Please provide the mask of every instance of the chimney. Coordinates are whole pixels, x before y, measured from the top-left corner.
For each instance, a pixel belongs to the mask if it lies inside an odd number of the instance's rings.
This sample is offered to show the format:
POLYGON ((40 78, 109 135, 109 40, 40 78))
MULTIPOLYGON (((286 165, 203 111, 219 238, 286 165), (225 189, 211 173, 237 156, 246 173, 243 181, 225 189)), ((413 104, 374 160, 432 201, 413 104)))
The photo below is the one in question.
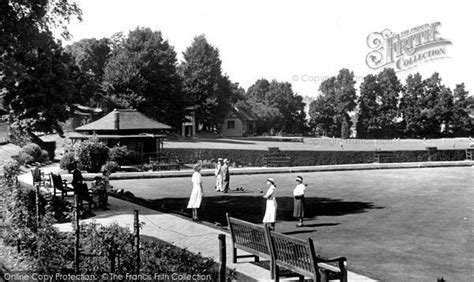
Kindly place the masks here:
POLYGON ((120 122, 119 111, 118 112, 115 108, 113 112, 114 116, 114 129, 116 130, 120 130, 120 125, 119 127, 120 122))

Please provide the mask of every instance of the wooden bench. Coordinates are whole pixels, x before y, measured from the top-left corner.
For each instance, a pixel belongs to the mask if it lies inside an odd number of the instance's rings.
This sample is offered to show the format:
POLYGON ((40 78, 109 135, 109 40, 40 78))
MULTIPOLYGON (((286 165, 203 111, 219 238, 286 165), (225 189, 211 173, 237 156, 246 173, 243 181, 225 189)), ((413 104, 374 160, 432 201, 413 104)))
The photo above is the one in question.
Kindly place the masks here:
MULTIPOLYGON (((237 263, 237 258, 254 258, 255 262, 258 262, 260 257, 271 260, 271 255, 269 247, 268 237, 265 232, 265 228, 263 226, 254 224, 230 217, 228 213, 226 215, 231 235, 233 252, 232 253, 232 259, 233 263, 237 263), (237 248, 252 255, 237 255, 237 248)), ((271 271, 271 278, 273 279, 274 270, 273 269, 273 263, 270 263, 271 271)))
POLYGON ((337 279, 342 282, 347 282, 346 257, 339 257, 328 259, 322 259, 316 256, 313 241, 310 237, 305 241, 272 231, 266 226, 265 231, 268 237, 272 257, 275 281, 279 281, 279 267, 284 268, 298 274, 300 281, 304 281, 304 277, 309 277, 317 282, 337 279), (337 266, 329 264, 336 262, 337 266))
POLYGON ((466 151, 466 160, 473 160, 474 150, 474 148, 467 148, 466 151))
POLYGON ((268 167, 280 167, 291 166, 291 157, 285 156, 265 156, 264 159, 265 165, 268 167))
POLYGON ((377 163, 389 162, 393 162, 397 160, 397 155, 395 152, 391 151, 375 151, 374 154, 374 162, 377 163))

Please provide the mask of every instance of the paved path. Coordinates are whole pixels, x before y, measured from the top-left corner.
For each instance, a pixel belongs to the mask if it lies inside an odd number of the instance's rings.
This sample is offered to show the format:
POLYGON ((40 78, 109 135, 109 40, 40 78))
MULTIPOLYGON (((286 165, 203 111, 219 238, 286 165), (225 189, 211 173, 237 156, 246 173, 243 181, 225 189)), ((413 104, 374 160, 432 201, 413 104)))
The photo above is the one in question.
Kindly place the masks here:
MULTIPOLYGON (((205 257, 213 257, 217 262, 219 257, 218 242, 218 234, 226 234, 226 244, 228 267, 253 279, 260 281, 270 280, 270 271, 250 263, 246 263, 245 260, 239 260, 239 263, 233 264, 231 260, 232 253, 231 240, 230 235, 224 230, 193 222, 189 220, 175 215, 167 214, 148 209, 141 206, 114 198, 109 198, 110 210, 106 211, 94 211, 97 215, 93 218, 85 220, 85 222, 94 222, 107 225, 115 222, 122 226, 127 227, 133 230, 133 210, 138 209, 140 222, 144 222, 145 224, 140 232, 144 235, 158 238, 195 253, 200 253, 205 257)), ((374 281, 372 279, 350 272, 348 274, 348 281, 374 281)), ((58 227, 61 231, 72 231, 72 226, 69 222, 65 224, 59 224, 58 227)))
MULTIPOLYGON (((110 206, 108 211, 94 211, 95 217, 83 221, 94 222, 105 225, 108 225, 115 222, 122 226, 127 227, 133 230, 133 210, 139 210, 140 217, 140 221, 145 223, 141 232, 142 235, 146 235, 160 239, 171 243, 179 247, 184 248, 194 253, 200 253, 205 257, 212 257, 217 261, 219 257, 218 242, 218 234, 226 234, 227 267, 257 281, 268 281, 270 276, 270 272, 263 268, 239 259, 239 263, 233 264, 231 258, 232 254, 231 239, 226 230, 212 227, 191 221, 188 219, 175 215, 158 212, 129 202, 110 197, 109 202, 110 206)), ((376 281, 370 278, 348 271, 348 281, 376 281)), ((19 176, 19 180, 26 183, 31 184, 32 180, 30 172, 19 176)), ((72 231, 72 224, 70 223, 56 225, 62 231, 72 231)), ((41 169, 46 173, 59 171, 58 166, 52 166, 41 169)))

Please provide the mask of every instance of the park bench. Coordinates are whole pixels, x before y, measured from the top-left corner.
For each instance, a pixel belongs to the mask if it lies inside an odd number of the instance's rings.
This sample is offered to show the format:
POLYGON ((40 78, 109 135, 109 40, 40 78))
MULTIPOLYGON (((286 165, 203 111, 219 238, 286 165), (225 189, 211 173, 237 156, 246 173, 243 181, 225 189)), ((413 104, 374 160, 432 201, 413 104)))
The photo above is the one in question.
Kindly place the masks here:
POLYGON ((395 152, 391 151, 375 151, 374 154, 374 162, 376 163, 391 162, 395 162, 397 159, 397 155, 395 152))
POLYGON ((161 155, 157 156, 153 156, 149 157, 149 163, 152 164, 154 172, 156 170, 180 170, 180 166, 179 162, 171 161, 171 157, 167 155, 161 155))
POLYGON ((264 157, 264 162, 267 167, 278 167, 291 166, 291 157, 288 156, 281 152, 278 147, 269 147, 267 156, 264 157))
MULTIPOLYGON (((271 260, 271 254, 270 252, 268 238, 265 233, 265 228, 262 226, 254 224, 241 220, 233 218, 227 213, 226 216, 231 234, 232 244, 232 259, 233 263, 237 263, 237 258, 254 258, 255 262, 258 262, 260 257, 271 260), (237 248, 250 254, 252 255, 237 255, 237 248)), ((273 264, 270 262, 271 272, 271 278, 273 278, 274 271, 273 270, 273 264)))
POLYGON ((300 281, 304 281, 305 277, 310 277, 315 282, 334 280, 336 279, 342 282, 347 282, 346 257, 339 257, 328 259, 322 259, 316 255, 312 238, 309 238, 305 241, 272 231, 266 226, 265 231, 268 237, 273 264, 274 274, 275 281, 279 281, 279 267, 283 268, 298 274, 300 281), (337 266, 332 265, 328 263, 337 263, 337 266))
POLYGON ((467 148, 466 151, 466 160, 473 160, 474 150, 474 148, 467 148))

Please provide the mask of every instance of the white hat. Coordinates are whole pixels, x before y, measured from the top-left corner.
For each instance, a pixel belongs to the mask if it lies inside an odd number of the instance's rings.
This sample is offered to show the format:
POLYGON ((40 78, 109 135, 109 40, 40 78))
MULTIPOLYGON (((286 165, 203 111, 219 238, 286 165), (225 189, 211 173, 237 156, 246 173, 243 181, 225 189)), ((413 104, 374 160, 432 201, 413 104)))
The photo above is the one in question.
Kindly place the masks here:
POLYGON ((274 179, 272 178, 267 178, 267 181, 273 183, 271 184, 275 184, 274 179))

